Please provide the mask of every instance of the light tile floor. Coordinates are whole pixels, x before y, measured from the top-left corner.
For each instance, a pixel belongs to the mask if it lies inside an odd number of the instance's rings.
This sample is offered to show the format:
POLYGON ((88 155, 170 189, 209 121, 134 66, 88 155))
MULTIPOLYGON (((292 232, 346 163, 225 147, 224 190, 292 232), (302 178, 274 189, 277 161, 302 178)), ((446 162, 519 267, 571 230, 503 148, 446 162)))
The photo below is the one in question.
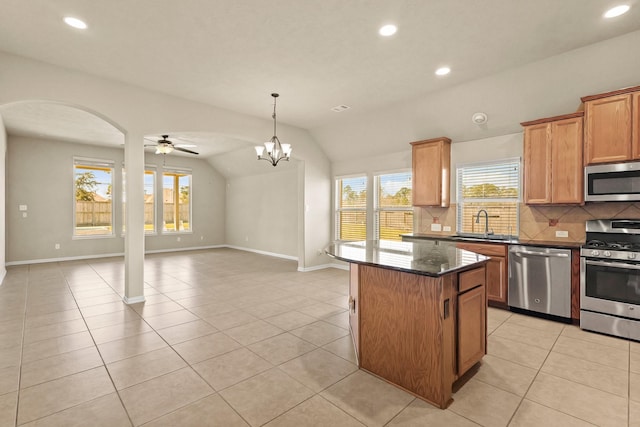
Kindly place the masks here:
POLYGON ((434 407, 358 369, 347 327, 348 272, 335 268, 299 274, 294 262, 228 249, 148 255, 145 262, 145 303, 128 306, 122 303, 124 280, 123 259, 117 258, 11 267, 0 289, 0 426, 279 426, 617 426, 640 425, 640 343, 585 332, 574 326, 489 308, 488 352, 474 375, 454 395, 454 403, 445 411, 434 407))

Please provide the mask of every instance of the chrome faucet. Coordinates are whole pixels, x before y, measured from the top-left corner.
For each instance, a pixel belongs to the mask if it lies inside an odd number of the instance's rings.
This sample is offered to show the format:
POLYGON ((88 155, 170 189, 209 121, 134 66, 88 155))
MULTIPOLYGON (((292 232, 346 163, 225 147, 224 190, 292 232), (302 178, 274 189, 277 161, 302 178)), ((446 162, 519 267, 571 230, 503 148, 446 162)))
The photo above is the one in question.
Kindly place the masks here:
POLYGON ((476 219, 475 223, 478 224, 480 220, 480 214, 484 212, 485 220, 485 227, 484 234, 485 236, 493 234, 493 231, 489 231, 488 222, 488 212, 484 209, 480 209, 476 215, 476 219))

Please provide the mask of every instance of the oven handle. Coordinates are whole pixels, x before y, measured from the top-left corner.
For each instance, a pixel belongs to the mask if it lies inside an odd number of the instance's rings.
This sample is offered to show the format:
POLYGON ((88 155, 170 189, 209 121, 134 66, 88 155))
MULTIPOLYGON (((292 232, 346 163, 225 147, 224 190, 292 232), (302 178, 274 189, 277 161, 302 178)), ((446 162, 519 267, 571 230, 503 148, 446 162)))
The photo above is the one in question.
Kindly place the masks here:
POLYGON ((547 257, 554 257, 565 258, 569 257, 569 254, 565 253, 549 253, 537 252, 520 250, 516 250, 511 252, 512 254, 517 255, 529 255, 547 257))
POLYGON ((586 264, 588 265, 592 265, 608 267, 620 267, 629 269, 640 270, 640 265, 624 263, 620 262, 612 262, 598 261, 586 260, 586 264))

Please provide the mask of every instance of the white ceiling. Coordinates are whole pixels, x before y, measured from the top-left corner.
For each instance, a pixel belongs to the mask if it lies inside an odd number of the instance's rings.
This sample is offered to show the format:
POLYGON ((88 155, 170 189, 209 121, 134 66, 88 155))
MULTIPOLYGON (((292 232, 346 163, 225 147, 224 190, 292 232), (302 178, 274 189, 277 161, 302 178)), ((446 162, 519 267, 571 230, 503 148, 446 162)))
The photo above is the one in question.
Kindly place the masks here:
MULTIPOLYGON (((279 92, 278 121, 308 129, 323 129, 342 124, 350 117, 424 97, 468 82, 640 29, 640 7, 635 0, 625 1, 633 6, 628 14, 612 20, 601 19, 604 10, 623 1, 599 0, 347 0, 188 0, 112 0, 99 2, 76 0, 3 0, 0 16, 0 50, 259 117, 270 118, 272 101, 270 92, 279 92), (84 19, 90 27, 86 31, 72 29, 61 22, 66 14, 84 19), (377 35, 377 29, 386 22, 398 24, 398 33, 388 39, 377 35), (449 77, 435 77, 434 70, 443 64, 453 68, 449 77), (343 104, 352 108, 337 114, 329 108, 343 104)), ((44 133, 56 127, 51 123, 38 127, 24 117, 35 109, 13 107, 2 112, 9 130, 18 133, 44 133)), ((208 156, 226 151, 238 141, 224 141, 212 135, 185 133, 184 138, 198 141, 196 150, 208 156)), ((47 105, 45 109, 57 111, 62 124, 59 137, 69 138, 71 120, 66 112, 47 105)), ((108 129, 97 128, 93 137, 113 141, 108 129)), ((332 148, 327 143, 324 148, 333 159, 332 148)))

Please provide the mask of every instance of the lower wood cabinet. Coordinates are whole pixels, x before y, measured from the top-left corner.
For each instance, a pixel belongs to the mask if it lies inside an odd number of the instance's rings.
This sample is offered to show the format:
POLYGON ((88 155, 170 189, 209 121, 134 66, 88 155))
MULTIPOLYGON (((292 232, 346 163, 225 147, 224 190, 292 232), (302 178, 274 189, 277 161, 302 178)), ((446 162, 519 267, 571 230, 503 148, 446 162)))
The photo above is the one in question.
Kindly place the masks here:
POLYGON ((508 245, 499 243, 477 243, 459 242, 455 245, 460 248, 491 257, 489 261, 486 265, 487 272, 486 287, 487 299, 490 305, 503 308, 508 307, 508 270, 507 257, 508 245))
POLYGON ((486 296, 485 287, 487 276, 485 265, 460 272, 455 271, 436 277, 358 264, 350 264, 350 309, 349 322, 360 368, 372 373, 441 408, 445 408, 452 402, 452 384, 483 357, 486 352, 486 296))
POLYGON ((463 374, 483 357, 486 352, 486 298, 484 286, 478 286, 459 295, 458 296, 457 325, 458 329, 457 358, 457 370, 459 376, 463 374))

